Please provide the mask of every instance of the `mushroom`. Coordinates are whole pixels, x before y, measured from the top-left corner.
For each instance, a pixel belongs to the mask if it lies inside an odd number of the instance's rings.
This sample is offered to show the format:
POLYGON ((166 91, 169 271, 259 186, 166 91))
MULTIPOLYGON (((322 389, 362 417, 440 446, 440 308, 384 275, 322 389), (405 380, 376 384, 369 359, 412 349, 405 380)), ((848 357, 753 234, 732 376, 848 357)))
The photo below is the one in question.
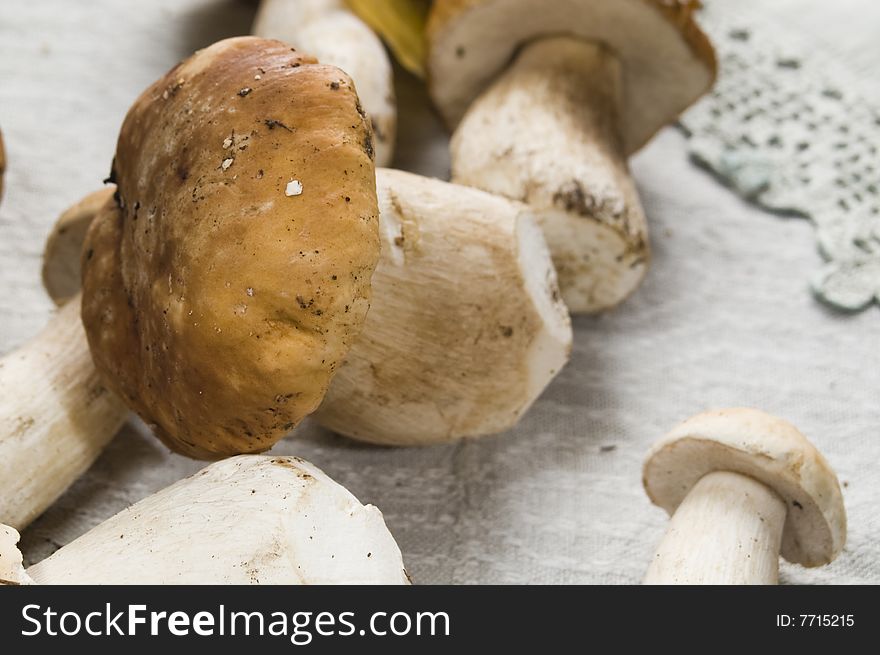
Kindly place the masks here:
POLYGON ((534 207, 553 254, 563 298, 573 313, 596 312, 615 306, 636 288, 647 270, 649 243, 644 214, 625 160, 706 91, 714 80, 716 64, 712 46, 693 20, 697 0, 551 0, 538 6, 530 0, 435 0, 429 20, 428 82, 433 100, 454 132, 451 144, 453 181, 523 201, 534 207))
POLYGON ((321 64, 278 41, 241 37, 221 41, 193 55, 147 89, 131 107, 121 129, 111 176, 118 188, 89 227, 82 253, 82 319, 95 365, 105 384, 137 412, 167 446, 189 456, 208 459, 267 450, 320 404, 332 376, 363 325, 370 298, 370 280, 379 256, 378 220, 372 139, 351 80, 337 68, 321 64))
MULTIPOLYGON (((170 414, 175 435, 158 428, 172 446, 207 457, 267 448, 320 402, 336 363, 343 357, 363 321, 368 302, 370 277, 379 252, 371 132, 360 114, 351 82, 339 69, 320 65, 277 42, 243 37, 222 42, 196 54, 146 91, 129 114, 119 143, 115 171, 120 184, 117 198, 104 205, 85 248, 84 320, 105 385, 138 402, 147 420, 170 414), (203 444, 188 445, 186 427, 209 437, 203 444), (300 196, 285 195, 292 178, 304 185, 300 196), (284 354, 285 367, 275 364, 278 353, 284 354)), ((75 297, 31 343, 0 360, 0 509, 0 520, 21 529, 34 519, 88 467, 122 424, 127 411, 95 374, 75 297)), ((72 228, 101 201, 97 197, 67 213, 49 246, 44 280, 63 295, 54 284, 65 277, 50 258, 70 253, 82 232, 72 228)))
POLYGON ((831 562, 843 548, 846 536, 846 514, 837 477, 823 456, 792 424, 755 409, 738 408, 706 412, 686 420, 653 446, 644 465, 643 482, 650 499, 673 517, 645 577, 645 584, 777 584, 779 553, 788 561, 812 568, 831 562))
POLYGON ((391 63, 381 40, 347 5, 345 0, 262 0, 251 31, 256 36, 282 40, 314 56, 323 63, 335 66, 345 71, 355 81, 359 97, 372 125, 376 141, 376 166, 388 166, 393 158, 396 133, 396 106, 391 63))
POLYGON ((362 504, 348 491, 310 463, 299 458, 244 455, 217 462, 116 514, 37 564, 24 570, 16 530, 0 525, 0 584, 19 584, 405 584, 409 582, 398 547, 375 506, 362 504))
MULTIPOLYGON (((525 206, 485 192, 398 171, 378 169, 377 180, 380 214, 381 258, 372 280, 372 304, 363 329, 333 380, 315 417, 320 424, 350 437, 382 444, 421 445, 501 432, 514 425, 568 360, 572 338, 570 320, 559 296, 549 252, 533 216, 525 206)), ((69 276, 78 279, 71 254, 82 248, 74 242, 95 215, 70 209, 58 223, 49 243, 71 243, 46 249, 44 270, 58 272, 58 277, 44 276, 49 292, 58 303, 67 297, 69 276), (70 216, 75 218, 79 227, 72 229, 70 216)), ((84 201, 75 207, 86 208, 90 204, 84 201)))

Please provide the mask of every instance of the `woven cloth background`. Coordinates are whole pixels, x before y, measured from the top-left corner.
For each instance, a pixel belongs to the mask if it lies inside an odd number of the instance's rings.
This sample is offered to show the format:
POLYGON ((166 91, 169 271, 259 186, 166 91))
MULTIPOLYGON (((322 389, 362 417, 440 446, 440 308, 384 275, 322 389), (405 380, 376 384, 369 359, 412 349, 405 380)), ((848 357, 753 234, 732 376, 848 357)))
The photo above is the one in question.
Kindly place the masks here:
POLYGON ((806 216, 815 226, 818 246, 828 262, 813 273, 811 283, 816 298, 842 311, 874 309, 880 301, 880 112, 880 85, 868 83, 880 60, 880 42, 863 37, 880 26, 880 4, 849 0, 806 13, 808 20, 790 21, 788 17, 799 12, 800 3, 784 0, 771 3, 710 3, 700 17, 715 42, 722 72, 712 92, 685 115, 683 123, 690 138, 689 148, 695 158, 741 195, 776 213, 806 216), (841 20, 840 15, 856 16, 869 30, 852 29, 853 20, 841 20))
MULTIPOLYGON (((497 437, 429 449, 385 449, 354 444, 306 423, 275 450, 300 455, 314 462, 363 500, 380 506, 401 547, 410 572, 421 583, 638 583, 667 522, 664 512, 650 505, 640 485, 640 462, 649 444, 681 419, 709 407, 752 404, 798 424, 828 457, 843 481, 850 526, 847 549, 833 565, 812 571, 784 564, 781 578, 788 583, 880 583, 880 489, 878 485, 880 358, 880 323, 875 311, 849 316, 834 313, 813 300, 807 289, 808 274, 820 264, 810 224, 801 219, 781 219, 749 206, 688 161, 686 139, 670 128, 634 159, 633 168, 651 223, 654 257, 650 274, 639 292, 614 314, 575 320, 576 340, 572 361, 516 430, 497 437)), ((247 32, 254 8, 237 0, 155 0, 134 4, 125 0, 0 2, 0 120, 10 161, 0 209, 0 351, 10 350, 42 327, 52 309, 41 288, 39 272, 43 239, 60 211, 97 186, 108 171, 118 128, 127 108, 141 90, 182 57, 214 40, 247 32)), ((136 426, 128 426, 84 478, 22 536, 26 557, 35 562, 127 505, 201 467, 170 453, 136 426)), ((851 19, 869 0, 830 3, 782 0, 799 8, 784 19, 803 22, 805 35, 815 34, 815 47, 858 59, 864 85, 872 84, 865 52, 877 54, 875 22, 849 20, 844 44, 815 27, 851 19)), ((443 177, 448 167, 443 136, 417 84, 402 75, 400 93, 403 114, 399 166, 443 177)), ((753 16, 766 6, 766 20, 780 20, 777 4, 747 0, 753 16)))

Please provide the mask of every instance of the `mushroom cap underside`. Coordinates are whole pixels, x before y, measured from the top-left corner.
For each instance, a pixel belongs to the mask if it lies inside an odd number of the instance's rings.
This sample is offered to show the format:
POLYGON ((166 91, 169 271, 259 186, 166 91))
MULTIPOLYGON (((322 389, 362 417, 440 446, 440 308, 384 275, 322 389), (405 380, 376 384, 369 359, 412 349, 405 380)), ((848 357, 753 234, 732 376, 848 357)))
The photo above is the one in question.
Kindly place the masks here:
POLYGON ((653 446, 646 459, 643 470, 643 484, 652 502, 672 514, 698 480, 710 472, 731 471, 755 478, 779 494, 788 509, 783 534, 782 554, 787 560, 807 566, 818 566, 832 561, 843 547, 846 537, 846 515, 838 478, 820 452, 790 423, 755 409, 734 408, 705 412, 684 421, 653 446))
POLYGON ((715 79, 717 64, 713 47, 692 16, 699 2, 688 0, 555 0, 538 3, 527 0, 435 0, 428 24, 428 73, 431 96, 450 127, 455 128, 473 101, 511 61, 520 47, 542 37, 568 35, 604 43, 621 58, 624 86, 620 123, 625 153, 631 154, 643 146, 660 129, 671 122, 710 88, 715 79))

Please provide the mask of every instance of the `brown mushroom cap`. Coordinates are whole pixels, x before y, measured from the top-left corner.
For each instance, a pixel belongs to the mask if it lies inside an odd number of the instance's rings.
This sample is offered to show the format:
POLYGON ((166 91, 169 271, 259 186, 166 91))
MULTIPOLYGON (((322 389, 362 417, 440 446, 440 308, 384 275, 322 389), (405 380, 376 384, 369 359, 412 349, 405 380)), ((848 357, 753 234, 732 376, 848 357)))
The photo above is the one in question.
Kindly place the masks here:
POLYGON ((658 130, 669 123, 711 87, 717 68, 713 46, 692 18, 699 0, 550 0, 538 3, 531 0, 435 0, 427 29, 429 45, 428 72, 431 96, 450 126, 456 126, 470 105, 510 62, 519 47, 538 38, 566 34, 607 44, 622 59, 623 100, 619 122, 625 153, 630 154, 642 147, 658 130))
POLYGON ((370 279, 379 256, 378 215, 371 135, 350 78, 337 68, 322 65, 278 41, 246 37, 224 40, 194 54, 145 91, 130 110, 121 129, 113 170, 119 193, 103 207, 88 232, 83 251, 83 320, 96 365, 105 380, 155 431, 170 448, 191 456, 207 459, 266 450, 319 405, 334 372, 362 326, 369 303, 370 279))
POLYGON ((653 446, 644 464, 643 484, 652 502, 672 514, 698 480, 713 471, 730 471, 749 476, 765 484, 779 494, 788 509, 783 533, 782 554, 787 560, 807 566, 818 566, 832 561, 844 546, 846 535, 846 518, 841 491, 836 475, 820 452, 790 423, 755 409, 735 408, 703 413, 686 420, 653 446))

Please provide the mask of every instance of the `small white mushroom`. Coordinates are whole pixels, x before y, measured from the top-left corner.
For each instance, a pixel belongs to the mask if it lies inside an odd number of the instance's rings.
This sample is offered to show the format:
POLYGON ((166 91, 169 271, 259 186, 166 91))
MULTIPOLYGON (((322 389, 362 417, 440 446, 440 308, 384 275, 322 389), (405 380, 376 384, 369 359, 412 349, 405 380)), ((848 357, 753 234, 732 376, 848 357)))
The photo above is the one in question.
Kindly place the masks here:
POLYGON ((431 96, 454 132, 451 147, 453 181, 526 202, 535 209, 550 245, 565 302, 573 313, 600 311, 615 306, 635 289, 645 274, 650 252, 645 217, 625 160, 709 88, 716 65, 711 47, 691 16, 697 3, 689 0, 547 0, 539 4, 528 0, 435 0, 428 26, 429 53, 428 67, 431 96))
MULTIPOLYGON (((393 157, 396 134, 396 105, 390 60, 380 39, 359 17, 348 8, 344 0, 262 0, 251 31, 257 36, 282 40, 315 57, 322 63, 333 65, 345 71, 354 80, 361 103, 373 127, 375 140, 375 160, 377 166, 389 166, 393 157)), ((259 81, 259 72, 254 78, 259 81)))
POLYGON ((239 456, 216 463, 118 513, 24 572, 16 544, 18 533, 0 525, 0 581, 16 584, 278 584, 405 584, 409 582, 398 547, 375 506, 362 504, 349 492, 312 465, 296 457, 239 456))
POLYGON ((777 584, 779 553, 789 561, 813 568, 831 562, 842 549, 846 538, 846 516, 838 479, 825 459, 794 426, 784 421, 754 409, 738 408, 701 413, 678 426, 651 449, 644 466, 643 482, 650 499, 673 517, 645 577, 645 584, 777 584))
POLYGON ((122 402, 103 386, 93 364, 80 318, 79 296, 75 296, 49 322, 43 331, 26 344, 0 359, 0 499, 0 521, 21 530, 53 502, 88 468, 119 429, 128 413, 122 402))

